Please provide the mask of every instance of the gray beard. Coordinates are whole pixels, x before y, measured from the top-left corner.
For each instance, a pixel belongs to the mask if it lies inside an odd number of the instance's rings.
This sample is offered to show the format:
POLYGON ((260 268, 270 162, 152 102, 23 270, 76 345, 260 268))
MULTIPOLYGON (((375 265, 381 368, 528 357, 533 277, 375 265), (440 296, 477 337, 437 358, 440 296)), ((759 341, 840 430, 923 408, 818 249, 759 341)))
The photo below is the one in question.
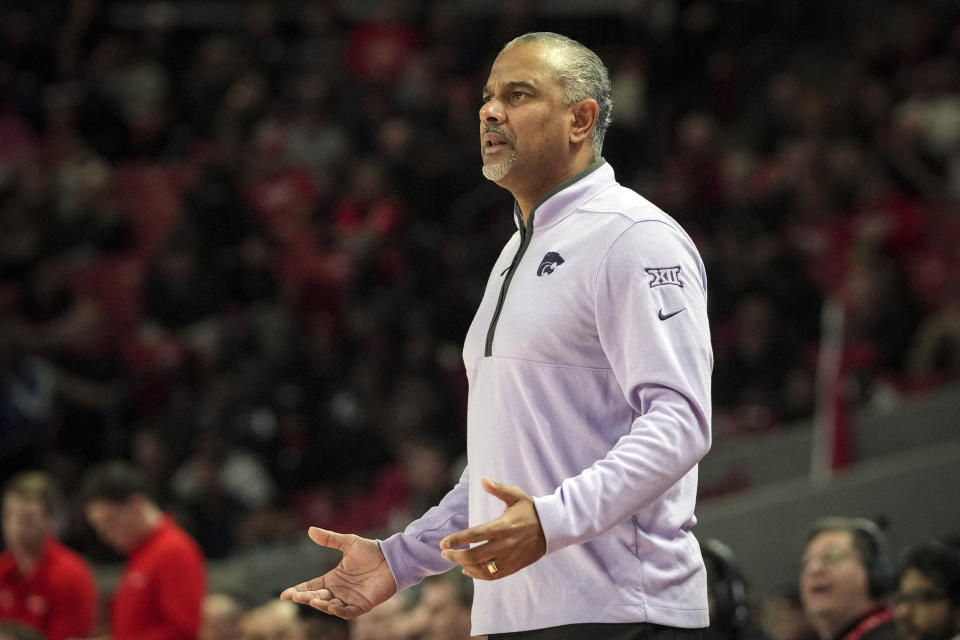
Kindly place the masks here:
POLYGON ((517 159, 517 154, 515 150, 511 150, 510 156, 505 162, 484 164, 482 168, 483 175, 489 180, 494 182, 498 182, 504 179, 515 164, 517 159))

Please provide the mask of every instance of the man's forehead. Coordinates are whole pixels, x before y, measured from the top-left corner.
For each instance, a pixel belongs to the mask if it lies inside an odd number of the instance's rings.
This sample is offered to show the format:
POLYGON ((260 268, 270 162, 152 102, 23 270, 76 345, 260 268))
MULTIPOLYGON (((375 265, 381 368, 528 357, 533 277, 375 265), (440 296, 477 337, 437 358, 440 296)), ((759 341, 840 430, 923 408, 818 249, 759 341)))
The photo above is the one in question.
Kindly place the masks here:
POLYGON ((3 497, 3 505, 6 507, 11 507, 15 506, 20 508, 31 507, 35 506, 40 508, 44 507, 43 501, 38 498, 21 494, 17 492, 8 492, 3 497))
POLYGON ((527 88, 535 90, 543 83, 538 83, 532 80, 505 80, 501 83, 491 79, 482 89, 483 93, 488 93, 494 90, 498 86, 502 85, 510 89, 527 88))
POLYGON ((513 84, 528 85, 539 87, 556 82, 554 72, 559 62, 558 53, 552 48, 533 43, 515 45, 501 52, 494 61, 485 88, 491 88, 495 84, 513 84))
POLYGON ((4 518, 17 517, 43 517, 47 515, 46 507, 41 501, 15 494, 4 496, 2 514, 4 518))
POLYGON ((826 529, 816 534, 808 543, 808 547, 821 546, 827 545, 834 546, 853 546, 853 534, 849 531, 841 529, 826 529))

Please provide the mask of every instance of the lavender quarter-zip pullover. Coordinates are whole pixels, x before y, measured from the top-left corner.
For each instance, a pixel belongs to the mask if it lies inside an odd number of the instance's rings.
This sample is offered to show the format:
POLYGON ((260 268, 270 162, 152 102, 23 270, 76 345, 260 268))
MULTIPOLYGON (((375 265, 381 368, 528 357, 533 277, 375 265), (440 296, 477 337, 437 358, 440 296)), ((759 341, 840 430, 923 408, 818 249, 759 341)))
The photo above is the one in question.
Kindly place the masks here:
POLYGON ((706 273, 693 242, 673 219, 633 191, 616 183, 612 167, 601 160, 548 194, 534 208, 526 225, 515 207, 518 228, 497 259, 464 345, 463 356, 469 381, 467 467, 457 485, 434 509, 380 544, 400 590, 457 565, 442 559, 438 542, 448 534, 498 518, 506 505, 482 489, 481 477, 519 486, 533 497, 547 543, 546 556, 514 574, 494 581, 476 581, 472 617, 474 636, 581 623, 647 622, 690 629, 708 626, 706 574, 693 528, 698 462, 710 447, 712 353, 707 316, 706 273))

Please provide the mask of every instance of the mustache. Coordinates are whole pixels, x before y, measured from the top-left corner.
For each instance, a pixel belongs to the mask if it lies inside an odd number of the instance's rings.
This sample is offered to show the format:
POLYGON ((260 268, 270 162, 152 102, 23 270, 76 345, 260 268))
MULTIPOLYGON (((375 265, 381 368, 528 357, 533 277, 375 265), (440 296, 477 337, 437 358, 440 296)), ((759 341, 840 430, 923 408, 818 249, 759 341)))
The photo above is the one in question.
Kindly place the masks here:
POLYGON ((487 124, 484 128, 481 135, 484 135, 488 133, 494 133, 502 137, 512 146, 514 141, 511 135, 501 128, 495 125, 487 124))

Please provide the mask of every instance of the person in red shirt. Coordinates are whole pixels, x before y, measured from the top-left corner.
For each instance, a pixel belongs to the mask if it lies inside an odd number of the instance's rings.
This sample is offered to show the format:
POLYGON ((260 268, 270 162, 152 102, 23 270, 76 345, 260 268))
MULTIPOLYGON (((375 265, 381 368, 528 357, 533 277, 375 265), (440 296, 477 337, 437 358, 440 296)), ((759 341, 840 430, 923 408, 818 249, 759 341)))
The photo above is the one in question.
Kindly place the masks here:
POLYGON ((108 461, 90 470, 85 477, 83 486, 84 508, 87 519, 100 537, 119 552, 127 555, 127 560, 111 603, 109 620, 111 640, 196 640, 200 628, 202 604, 206 588, 205 559, 198 544, 148 497, 143 476, 136 468, 123 461, 108 461))
POLYGON ((7 550, 0 554, 0 620, 17 620, 35 628, 50 640, 61 640, 88 635, 93 631, 96 616, 97 590, 90 567, 82 557, 59 542, 54 536, 55 513, 59 500, 58 491, 51 477, 41 471, 28 471, 12 477, 3 492, 2 515, 3 536, 7 550))

